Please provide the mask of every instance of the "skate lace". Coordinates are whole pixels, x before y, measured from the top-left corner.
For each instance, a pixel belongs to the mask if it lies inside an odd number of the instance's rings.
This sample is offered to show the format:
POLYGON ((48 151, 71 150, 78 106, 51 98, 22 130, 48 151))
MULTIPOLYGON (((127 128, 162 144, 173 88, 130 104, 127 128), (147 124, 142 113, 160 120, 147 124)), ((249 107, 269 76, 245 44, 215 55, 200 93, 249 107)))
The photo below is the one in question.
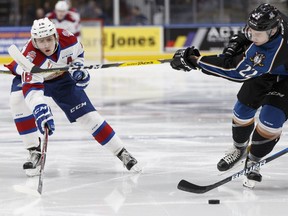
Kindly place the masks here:
POLYGON ((229 164, 233 163, 234 162, 239 159, 241 155, 241 151, 238 149, 234 148, 232 149, 227 153, 226 154, 223 159, 224 160, 229 164))

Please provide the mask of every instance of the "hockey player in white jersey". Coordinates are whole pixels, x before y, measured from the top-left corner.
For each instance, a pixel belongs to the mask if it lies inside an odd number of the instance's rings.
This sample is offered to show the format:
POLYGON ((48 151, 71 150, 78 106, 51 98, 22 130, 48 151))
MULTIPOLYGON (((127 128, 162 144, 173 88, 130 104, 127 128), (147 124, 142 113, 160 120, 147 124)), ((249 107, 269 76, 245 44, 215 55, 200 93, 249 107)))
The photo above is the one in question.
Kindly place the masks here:
POLYGON ((65 1, 58 1, 55 5, 55 9, 54 11, 47 14, 46 17, 52 21, 55 24, 56 28, 60 28, 65 29, 69 31, 75 35, 79 40, 80 36, 80 31, 81 27, 80 20, 80 15, 78 12, 69 10, 69 6, 67 2, 65 1))
MULTIPOLYGON (((22 165, 28 176, 39 175, 40 145, 38 135, 38 131, 44 134, 44 127, 47 127, 51 136, 55 130, 55 126, 52 112, 48 104, 46 103, 44 95, 52 98, 55 102, 63 111, 71 123, 76 122, 89 133, 96 141, 109 150, 122 161, 127 170, 140 171, 136 160, 124 147, 123 143, 112 128, 96 110, 91 103, 84 90, 87 86, 90 80, 90 76, 87 70, 74 70, 69 72, 59 73, 33 74, 25 71, 14 61, 5 66, 16 76, 13 80, 11 91, 10 104, 16 127, 30 155, 27 161, 22 165)), ((31 38, 27 43, 23 50, 23 55, 34 64, 42 68, 64 67, 71 64, 78 66, 83 65, 84 59, 84 51, 82 46, 75 36, 66 30, 60 29, 56 29, 54 24, 47 18, 34 21, 31 31, 31 38)))

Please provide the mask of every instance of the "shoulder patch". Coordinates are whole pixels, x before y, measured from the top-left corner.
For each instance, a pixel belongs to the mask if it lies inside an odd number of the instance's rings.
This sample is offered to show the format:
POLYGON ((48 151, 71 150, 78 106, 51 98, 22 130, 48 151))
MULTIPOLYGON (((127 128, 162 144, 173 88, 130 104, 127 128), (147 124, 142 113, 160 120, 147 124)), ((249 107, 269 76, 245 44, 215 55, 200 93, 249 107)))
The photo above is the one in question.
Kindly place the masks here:
POLYGON ((36 52, 34 51, 29 51, 26 56, 27 59, 31 62, 33 62, 36 57, 36 52))
POLYGON ((66 30, 64 30, 63 29, 62 34, 67 37, 73 36, 74 35, 70 32, 66 30))

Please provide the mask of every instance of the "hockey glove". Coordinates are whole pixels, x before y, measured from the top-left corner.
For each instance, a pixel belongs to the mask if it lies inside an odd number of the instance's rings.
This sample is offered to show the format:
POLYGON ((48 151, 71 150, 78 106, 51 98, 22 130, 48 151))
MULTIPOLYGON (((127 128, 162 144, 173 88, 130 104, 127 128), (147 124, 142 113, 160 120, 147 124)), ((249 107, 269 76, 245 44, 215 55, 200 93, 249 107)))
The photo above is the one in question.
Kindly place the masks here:
POLYGON ((180 49, 176 51, 170 64, 172 68, 178 70, 182 70, 186 72, 190 71, 190 70, 199 68, 199 67, 196 63, 195 55, 197 57, 201 56, 200 55, 200 53, 198 49, 196 49, 192 46, 185 49, 180 49), (194 62, 193 60, 194 57, 194 62))
MULTIPOLYGON (((88 86, 90 79, 90 75, 88 71, 89 70, 84 69, 78 70, 80 69, 75 69, 71 71, 70 70, 70 74, 72 78, 76 83, 76 85, 78 88, 83 90, 84 89, 88 86)), ((73 65, 78 66, 82 66, 84 65, 80 63, 76 63, 73 65)))
POLYGON ((250 42, 246 37, 245 34, 241 33, 237 34, 239 35, 233 35, 229 41, 228 45, 224 48, 223 53, 226 57, 232 56, 230 57, 238 55, 246 51, 246 46, 247 46, 251 44, 251 40, 250 42))
POLYGON ((53 117, 50 107, 46 104, 38 104, 34 109, 33 114, 36 120, 37 126, 39 130, 43 135, 46 127, 48 128, 48 134, 51 135, 52 135, 55 128, 53 117))

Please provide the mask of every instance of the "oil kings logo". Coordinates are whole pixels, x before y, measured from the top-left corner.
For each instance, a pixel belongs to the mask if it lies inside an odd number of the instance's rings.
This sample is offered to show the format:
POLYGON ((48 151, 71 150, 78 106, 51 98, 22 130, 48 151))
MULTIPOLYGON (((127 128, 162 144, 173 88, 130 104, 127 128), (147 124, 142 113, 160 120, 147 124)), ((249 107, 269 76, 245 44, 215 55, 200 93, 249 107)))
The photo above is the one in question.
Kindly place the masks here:
POLYGON ((250 61, 253 62, 253 67, 258 65, 259 66, 263 67, 265 65, 262 63, 265 58, 265 55, 257 52, 256 53, 254 57, 250 57, 250 61))
POLYGON ((87 105, 86 102, 82 102, 84 103, 81 103, 77 105, 71 109, 70 108, 70 113, 72 113, 78 110, 87 105))

